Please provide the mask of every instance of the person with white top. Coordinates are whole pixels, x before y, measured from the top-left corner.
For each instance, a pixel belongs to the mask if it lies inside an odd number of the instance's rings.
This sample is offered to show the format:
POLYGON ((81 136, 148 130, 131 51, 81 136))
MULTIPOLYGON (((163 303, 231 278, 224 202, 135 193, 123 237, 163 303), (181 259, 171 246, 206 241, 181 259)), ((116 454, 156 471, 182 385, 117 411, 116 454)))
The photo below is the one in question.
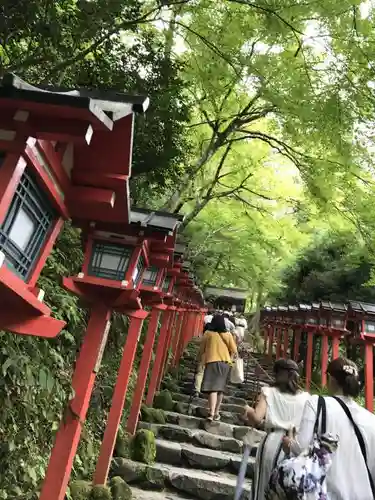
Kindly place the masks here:
POLYGON ((300 390, 298 386, 299 372, 298 365, 291 359, 280 359, 274 363, 275 382, 273 387, 263 387, 256 408, 246 406, 244 418, 253 426, 258 426, 264 422, 264 427, 267 434, 260 444, 257 451, 252 490, 252 500, 264 500, 271 473, 275 465, 284 458, 284 453, 281 448, 283 436, 292 428, 298 429, 306 401, 309 397, 308 393, 300 390))
MULTIPOLYGON (((327 370, 329 392, 336 397, 325 397, 326 409, 326 432, 339 437, 339 443, 337 451, 332 455, 332 464, 327 474, 327 489, 330 500, 373 500, 375 497, 371 487, 370 476, 375 484, 375 415, 371 413, 356 403, 353 398, 358 397, 360 390, 360 384, 358 368, 352 361, 340 357, 330 362, 327 370), (353 424, 346 414, 342 404, 346 406, 364 441, 367 458, 367 467, 353 424)), ((317 413, 318 396, 313 396, 306 402, 299 430, 295 438, 284 437, 283 446, 285 451, 290 450, 294 456, 308 448, 313 438, 313 431, 317 413)))
POLYGON ((244 316, 242 314, 241 316, 235 319, 235 325, 236 335, 238 339, 242 342, 244 340, 245 332, 248 328, 247 322, 244 316))

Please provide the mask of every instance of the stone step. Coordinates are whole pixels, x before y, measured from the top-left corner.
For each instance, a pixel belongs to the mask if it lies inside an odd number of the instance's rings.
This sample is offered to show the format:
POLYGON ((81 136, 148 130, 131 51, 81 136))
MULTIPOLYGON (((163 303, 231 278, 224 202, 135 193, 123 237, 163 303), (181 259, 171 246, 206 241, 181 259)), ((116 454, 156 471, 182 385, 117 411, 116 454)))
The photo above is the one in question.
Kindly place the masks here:
MULTIPOLYGON (((224 470, 231 473, 237 474, 240 468, 242 459, 242 455, 202 448, 193 445, 188 443, 178 443, 160 439, 156 440, 157 451, 156 460, 159 462, 179 466, 189 467, 197 469, 215 471, 224 470)), ((246 475, 249 479, 253 477, 254 465, 255 461, 253 457, 250 457, 247 466, 246 475)))
MULTIPOLYGON (((193 399, 191 404, 188 403, 178 402, 180 404, 176 406, 181 410, 181 413, 188 414, 190 407, 198 408, 196 407, 202 408, 203 412, 202 417, 206 416, 208 401, 203 399, 199 400, 197 404, 193 399)), ((244 412, 244 404, 237 404, 223 403, 221 406, 221 412, 227 412, 234 413, 242 415, 244 412)))
MULTIPOLYGON (((196 470, 179 467, 167 464, 156 463, 152 465, 148 465, 121 458, 117 458, 112 461, 111 476, 120 476, 130 485, 143 489, 163 491, 166 487, 194 496, 193 498, 205 500, 232 500, 234 496, 236 484, 236 475, 221 471, 217 472, 196 470)), ((251 489, 251 483, 246 479, 241 499, 244 500, 249 497, 251 489)), ((149 498, 154 499, 154 494, 149 492, 149 498)))
POLYGON ((243 442, 232 437, 228 437, 214 434, 201 429, 193 429, 181 427, 179 425, 169 424, 156 424, 144 422, 140 422, 137 428, 141 428, 150 430, 154 433, 156 437, 170 441, 173 441, 181 443, 190 443, 202 447, 209 448, 214 450, 225 451, 233 453, 242 453, 243 449, 243 442))
MULTIPOLYGON (((193 416, 197 417, 201 419, 206 419, 208 416, 208 411, 207 407, 197 406, 193 404, 189 405, 188 403, 176 403, 174 411, 183 415, 189 416, 193 416)), ((242 414, 222 411, 220 411, 221 421, 222 422, 235 425, 243 425, 243 421, 241 419, 242 414)))
MULTIPOLYGON (((213 434, 216 434, 228 437, 234 437, 235 439, 242 440, 245 435, 247 435, 250 430, 249 426, 226 423, 222 421, 216 422, 209 422, 205 419, 194 416, 183 415, 175 412, 165 412, 167 423, 190 429, 202 429, 213 434)), ((263 433, 260 438, 263 436, 263 433)))
POLYGON ((150 500, 151 497, 154 500, 191 500, 192 496, 180 492, 164 490, 162 491, 153 491, 151 494, 149 490, 143 490, 133 486, 134 487, 130 487, 132 492, 132 500, 150 500))
MULTIPOLYGON (((246 400, 243 398, 238 398, 231 396, 224 396, 223 401, 223 403, 236 404, 241 405, 243 406, 247 404, 246 400)), ((174 401, 183 402, 190 402, 190 395, 188 395, 180 393, 172 393, 172 397, 174 401)), ((194 398, 193 402, 196 404, 198 403, 201 404, 206 404, 207 402, 207 396, 203 394, 198 398, 194 398)))
MULTIPOLYGON (((265 374, 259 376, 252 372, 245 376, 245 381, 241 385, 246 384, 250 386, 255 385, 259 383, 265 384, 269 384, 274 378, 265 374)), ((180 381, 188 383, 194 383, 196 375, 196 372, 189 372, 180 377, 180 381)), ((229 382, 228 385, 234 385, 229 382)))
MULTIPOLYGON (((231 391, 240 389, 249 391, 249 392, 253 391, 258 390, 263 386, 271 385, 271 379, 267 381, 250 381, 244 382, 240 384, 233 384, 229 382, 226 387, 226 393, 231 391)), ((193 378, 190 380, 180 380, 177 384, 181 387, 186 387, 190 389, 190 390, 194 388, 195 382, 193 378)))
MULTIPOLYGON (((232 396, 237 398, 246 399, 247 401, 251 400, 257 395, 259 391, 254 390, 250 391, 246 389, 236 388, 230 388, 230 390, 227 390, 226 395, 228 396, 232 396)), ((179 388, 181 394, 185 394, 186 395, 191 396, 193 391, 194 391, 194 385, 192 384, 181 384, 179 388)))

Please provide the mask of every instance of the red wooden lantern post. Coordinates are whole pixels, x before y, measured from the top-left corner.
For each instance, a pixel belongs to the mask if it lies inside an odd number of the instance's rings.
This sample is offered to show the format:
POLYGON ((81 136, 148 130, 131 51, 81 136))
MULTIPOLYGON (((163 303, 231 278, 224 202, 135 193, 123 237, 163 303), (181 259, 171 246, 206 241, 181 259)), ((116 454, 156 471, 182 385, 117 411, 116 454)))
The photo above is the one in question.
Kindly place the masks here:
POLYGON ((169 325, 174 311, 167 307, 163 314, 161 325, 155 357, 154 363, 151 374, 150 379, 146 401, 147 405, 151 406, 157 389, 160 378, 164 356, 167 338, 168 338, 169 325))
POLYGON ((282 353, 283 358, 287 358, 288 356, 289 344, 289 331, 290 321, 288 315, 288 307, 286 306, 279 306, 278 308, 280 321, 283 326, 282 329, 283 335, 282 333, 283 349, 283 355, 282 353))
POLYGON ((276 359, 280 359, 283 355, 282 350, 282 344, 284 339, 283 335, 282 320, 282 316, 280 311, 278 307, 272 307, 273 312, 274 310, 275 316, 275 321, 276 329, 275 327, 276 335, 276 359))
POLYGON ((313 352, 314 334, 318 330, 319 326, 319 315, 320 305, 315 303, 311 304, 313 305, 301 304, 300 303, 299 308, 301 313, 304 320, 303 328, 307 333, 307 342, 306 365, 306 374, 305 378, 306 390, 309 391, 310 389, 312 373, 313 357, 313 352))
POLYGON ((292 345, 293 349, 291 348, 290 356, 292 360, 297 360, 299 351, 300 339, 300 328, 298 324, 298 307, 293 305, 288 305, 288 311, 286 317, 286 322, 289 328, 292 332, 292 345))
POLYGON ((271 359, 273 359, 273 351, 274 333, 274 325, 272 324, 268 324, 267 327, 269 331, 268 336, 268 357, 271 359))
POLYGON ((151 266, 145 271, 140 289, 142 302, 147 305, 152 307, 145 343, 139 368, 137 382, 127 424, 127 430, 132 434, 135 432, 137 425, 152 354, 160 313, 167 309, 167 305, 163 303, 164 294, 163 290, 164 282, 169 288, 169 281, 166 277, 166 272, 165 265, 173 266, 173 253, 178 223, 183 219, 179 216, 174 216, 164 213, 158 213, 159 221, 153 223, 153 227, 158 223, 158 231, 159 235, 165 228, 166 235, 164 244, 157 240, 152 242, 152 235, 149 241, 151 241, 150 250, 157 252, 150 255, 150 262, 151 266), (171 223, 174 223, 173 232, 167 238, 167 233, 172 229, 171 223))
POLYGON ((361 303, 352 301, 349 305, 349 313, 348 328, 352 334, 352 341, 364 345, 365 365, 365 405, 367 410, 373 412, 374 408, 374 383, 373 348, 375 340, 375 304, 361 303))
MULTIPOLYGON (((114 432, 118 427, 117 415, 122 409, 142 323, 147 314, 142 310, 139 295, 139 285, 144 269, 148 262, 145 242, 140 238, 110 231, 104 231, 105 223, 97 222, 96 227, 92 226, 87 235, 85 256, 82 271, 78 276, 63 279, 64 286, 80 297, 91 306, 91 316, 74 372, 72 385, 75 392, 74 398, 70 401, 68 417, 64 417, 57 434, 41 495, 42 500, 63 498, 66 488, 75 454, 79 441, 82 425, 85 419, 96 375, 99 368, 107 339, 110 325, 109 321, 112 310, 124 313, 128 311, 130 322, 119 373, 120 383, 116 384, 107 426, 114 432)), ((108 446, 107 439, 104 444, 108 446)))
POLYGON ((339 348, 340 340, 345 333, 347 333, 346 327, 347 315, 347 306, 343 304, 332 303, 327 301, 321 301, 320 326, 320 330, 322 335, 321 358, 321 383, 323 388, 327 385, 327 370, 328 362, 329 338, 332 338, 332 359, 339 357, 339 348))

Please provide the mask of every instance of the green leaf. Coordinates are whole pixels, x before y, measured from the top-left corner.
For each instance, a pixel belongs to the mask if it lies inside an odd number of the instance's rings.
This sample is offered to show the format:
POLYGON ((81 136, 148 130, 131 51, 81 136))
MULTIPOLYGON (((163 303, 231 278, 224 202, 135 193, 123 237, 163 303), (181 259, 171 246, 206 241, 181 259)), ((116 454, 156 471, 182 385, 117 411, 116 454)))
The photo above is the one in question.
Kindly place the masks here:
POLYGON ((48 372, 46 387, 48 392, 51 393, 54 386, 55 381, 54 378, 50 372, 48 372))
POLYGON ((9 367, 13 365, 14 361, 12 358, 8 358, 4 363, 2 366, 2 372, 4 376, 5 376, 9 367))
POLYGON ((42 367, 39 371, 39 385, 42 389, 46 389, 47 387, 47 378, 48 376, 46 372, 42 367))
POLYGON ((37 481, 37 476, 34 468, 30 466, 27 467, 27 472, 29 476, 33 482, 34 483, 38 482, 37 481))

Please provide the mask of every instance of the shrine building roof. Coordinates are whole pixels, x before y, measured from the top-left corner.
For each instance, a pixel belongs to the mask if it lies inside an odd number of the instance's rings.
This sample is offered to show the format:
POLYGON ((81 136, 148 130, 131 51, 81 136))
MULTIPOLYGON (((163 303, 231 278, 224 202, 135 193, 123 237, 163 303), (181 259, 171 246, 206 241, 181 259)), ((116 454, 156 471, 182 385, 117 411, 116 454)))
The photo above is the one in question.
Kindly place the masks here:
POLYGON ((145 209, 135 208, 131 208, 130 219, 131 224, 137 224, 141 226, 157 230, 162 231, 174 232, 178 227, 183 220, 183 216, 179 214, 172 214, 167 212, 159 211, 154 211, 145 209))

